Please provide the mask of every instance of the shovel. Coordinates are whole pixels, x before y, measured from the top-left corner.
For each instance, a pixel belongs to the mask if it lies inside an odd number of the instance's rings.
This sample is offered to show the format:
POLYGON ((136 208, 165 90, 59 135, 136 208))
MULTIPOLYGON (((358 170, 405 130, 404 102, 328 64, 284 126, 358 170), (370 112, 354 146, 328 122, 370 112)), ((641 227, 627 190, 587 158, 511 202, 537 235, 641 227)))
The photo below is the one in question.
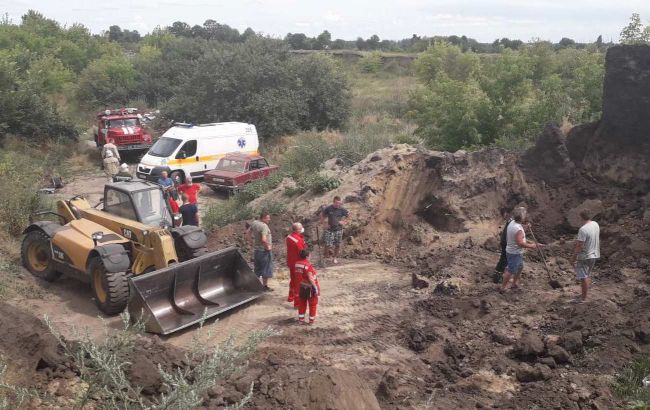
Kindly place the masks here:
POLYGON ((538 245, 536 248, 542 260, 549 279, 549 284, 553 289, 557 289, 562 287, 560 283, 555 279, 553 279, 545 257, 541 247, 539 247, 539 243, 536 238, 532 229, 532 226, 529 226, 529 230, 532 238, 538 245))

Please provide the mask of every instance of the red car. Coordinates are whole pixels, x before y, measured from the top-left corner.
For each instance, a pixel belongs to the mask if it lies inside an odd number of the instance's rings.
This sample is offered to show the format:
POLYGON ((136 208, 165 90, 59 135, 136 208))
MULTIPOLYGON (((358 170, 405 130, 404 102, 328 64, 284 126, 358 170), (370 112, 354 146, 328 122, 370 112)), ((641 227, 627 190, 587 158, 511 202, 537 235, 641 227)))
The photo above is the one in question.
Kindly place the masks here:
POLYGON ((204 183, 216 192, 221 191, 232 193, 236 191, 246 184, 256 180, 265 178, 278 171, 279 167, 275 165, 269 165, 266 159, 259 155, 233 153, 227 154, 221 159, 214 170, 207 171, 204 175, 204 183))

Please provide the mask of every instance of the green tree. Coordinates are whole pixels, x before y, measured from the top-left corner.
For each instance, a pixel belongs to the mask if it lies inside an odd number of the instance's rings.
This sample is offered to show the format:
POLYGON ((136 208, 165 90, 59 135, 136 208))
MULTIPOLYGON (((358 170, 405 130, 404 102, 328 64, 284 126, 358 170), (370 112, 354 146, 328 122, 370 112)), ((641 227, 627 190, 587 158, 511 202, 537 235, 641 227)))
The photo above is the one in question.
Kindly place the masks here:
POLYGON ((564 119, 574 122, 590 121, 598 117, 600 112, 604 71, 604 55, 596 50, 580 49, 572 47, 556 50, 550 42, 534 41, 516 50, 504 48, 496 55, 479 55, 461 51, 462 45, 454 46, 447 43, 436 43, 419 56, 415 64, 418 76, 423 86, 411 96, 409 114, 418 125, 417 133, 432 147, 452 150, 467 146, 496 144, 512 148, 520 147, 533 139, 545 123, 551 121, 560 122, 564 119))
POLYGON ((315 49, 326 49, 330 47, 331 41, 331 34, 326 30, 319 34, 315 40, 315 49))
POLYGON ((382 66, 382 56, 380 52, 373 52, 366 54, 359 60, 357 64, 360 70, 361 71, 367 73, 378 73, 382 66))
POLYGON ((445 73, 441 73, 428 89, 416 95, 412 103, 417 109, 410 113, 418 125, 417 134, 424 138, 430 146, 440 149, 454 151, 463 147, 487 143, 485 139, 491 137, 487 126, 490 122, 491 106, 489 98, 480 88, 479 84, 474 80, 460 81, 449 78, 445 73))
POLYGON ((366 48, 371 50, 375 50, 379 49, 380 44, 380 40, 379 36, 375 34, 370 37, 366 42, 366 48))
POLYGON ((320 56, 299 57, 291 55, 283 43, 272 39, 255 37, 242 44, 223 44, 209 49, 193 64, 174 90, 173 96, 162 108, 167 117, 177 120, 197 122, 234 121, 246 121, 256 125, 261 136, 268 137, 294 132, 300 129, 338 127, 346 120, 349 110, 349 96, 346 79, 332 61, 320 56))
POLYGON ((443 42, 437 42, 420 55, 416 61, 415 66, 418 77, 424 82, 436 81, 437 76, 442 73, 451 78, 457 80, 467 80, 475 74, 479 65, 478 57, 473 53, 463 53, 459 47, 443 42))
POLYGON ((301 86, 301 98, 307 108, 306 116, 301 119, 299 126, 302 130, 312 129, 323 130, 327 128, 339 128, 344 126, 349 117, 351 106, 351 96, 348 81, 338 62, 331 57, 320 54, 312 54, 306 56, 293 58, 291 63, 295 67, 301 86))
POLYGON ((650 42, 650 26, 644 27, 641 21, 640 15, 637 13, 633 13, 627 26, 622 29, 620 36, 620 42, 624 44, 638 44, 650 42))
POLYGON ((136 73, 130 61, 125 56, 105 56, 90 63, 82 72, 79 77, 78 84, 78 96, 80 101, 93 107, 115 104, 126 104, 134 90, 136 73))
POLYGON ((576 44, 574 40, 566 37, 563 37, 559 42, 558 44, 562 47, 565 48, 573 46, 576 44))

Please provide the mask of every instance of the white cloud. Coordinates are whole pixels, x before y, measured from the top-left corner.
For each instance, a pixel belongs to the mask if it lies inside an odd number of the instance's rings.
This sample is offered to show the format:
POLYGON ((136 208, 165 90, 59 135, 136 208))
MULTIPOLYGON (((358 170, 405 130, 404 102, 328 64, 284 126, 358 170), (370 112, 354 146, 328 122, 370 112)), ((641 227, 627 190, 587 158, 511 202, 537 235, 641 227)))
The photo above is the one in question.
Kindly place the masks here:
POLYGON ((397 39, 409 37, 415 33, 428 36, 457 34, 475 38, 481 41, 491 41, 498 37, 520 38, 524 40, 536 37, 558 40, 565 36, 580 41, 592 41, 600 33, 605 39, 616 38, 632 12, 639 12, 646 23, 650 20, 650 0, 626 0, 615 2, 608 0, 576 0, 568 1, 546 0, 356 0, 330 0, 326 2, 294 0, 142 0, 111 10, 118 3, 92 0, 5 0, 2 7, 16 23, 30 7, 66 25, 80 22, 96 33, 115 23, 123 28, 147 31, 154 27, 170 25, 175 21, 184 21, 191 25, 200 24, 210 18, 234 27, 252 27, 255 31, 283 37, 289 31, 301 31, 308 35, 316 35, 326 29, 336 38, 354 39, 359 36, 366 38, 375 33, 383 39, 397 39))

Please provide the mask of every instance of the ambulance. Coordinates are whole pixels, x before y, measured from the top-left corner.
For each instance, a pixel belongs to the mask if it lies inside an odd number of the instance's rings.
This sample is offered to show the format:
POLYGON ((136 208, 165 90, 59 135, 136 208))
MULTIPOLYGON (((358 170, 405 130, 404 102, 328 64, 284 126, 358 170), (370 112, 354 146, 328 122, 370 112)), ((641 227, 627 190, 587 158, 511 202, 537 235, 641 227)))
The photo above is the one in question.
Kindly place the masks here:
POLYGON ((142 158, 135 172, 138 178, 157 182, 161 172, 166 171, 172 179, 184 181, 186 176, 197 177, 202 177, 205 172, 214 169, 221 158, 226 154, 235 152, 239 153, 258 154, 259 142, 256 127, 252 124, 237 122, 226 122, 195 125, 182 123, 176 123, 160 137, 142 158))

